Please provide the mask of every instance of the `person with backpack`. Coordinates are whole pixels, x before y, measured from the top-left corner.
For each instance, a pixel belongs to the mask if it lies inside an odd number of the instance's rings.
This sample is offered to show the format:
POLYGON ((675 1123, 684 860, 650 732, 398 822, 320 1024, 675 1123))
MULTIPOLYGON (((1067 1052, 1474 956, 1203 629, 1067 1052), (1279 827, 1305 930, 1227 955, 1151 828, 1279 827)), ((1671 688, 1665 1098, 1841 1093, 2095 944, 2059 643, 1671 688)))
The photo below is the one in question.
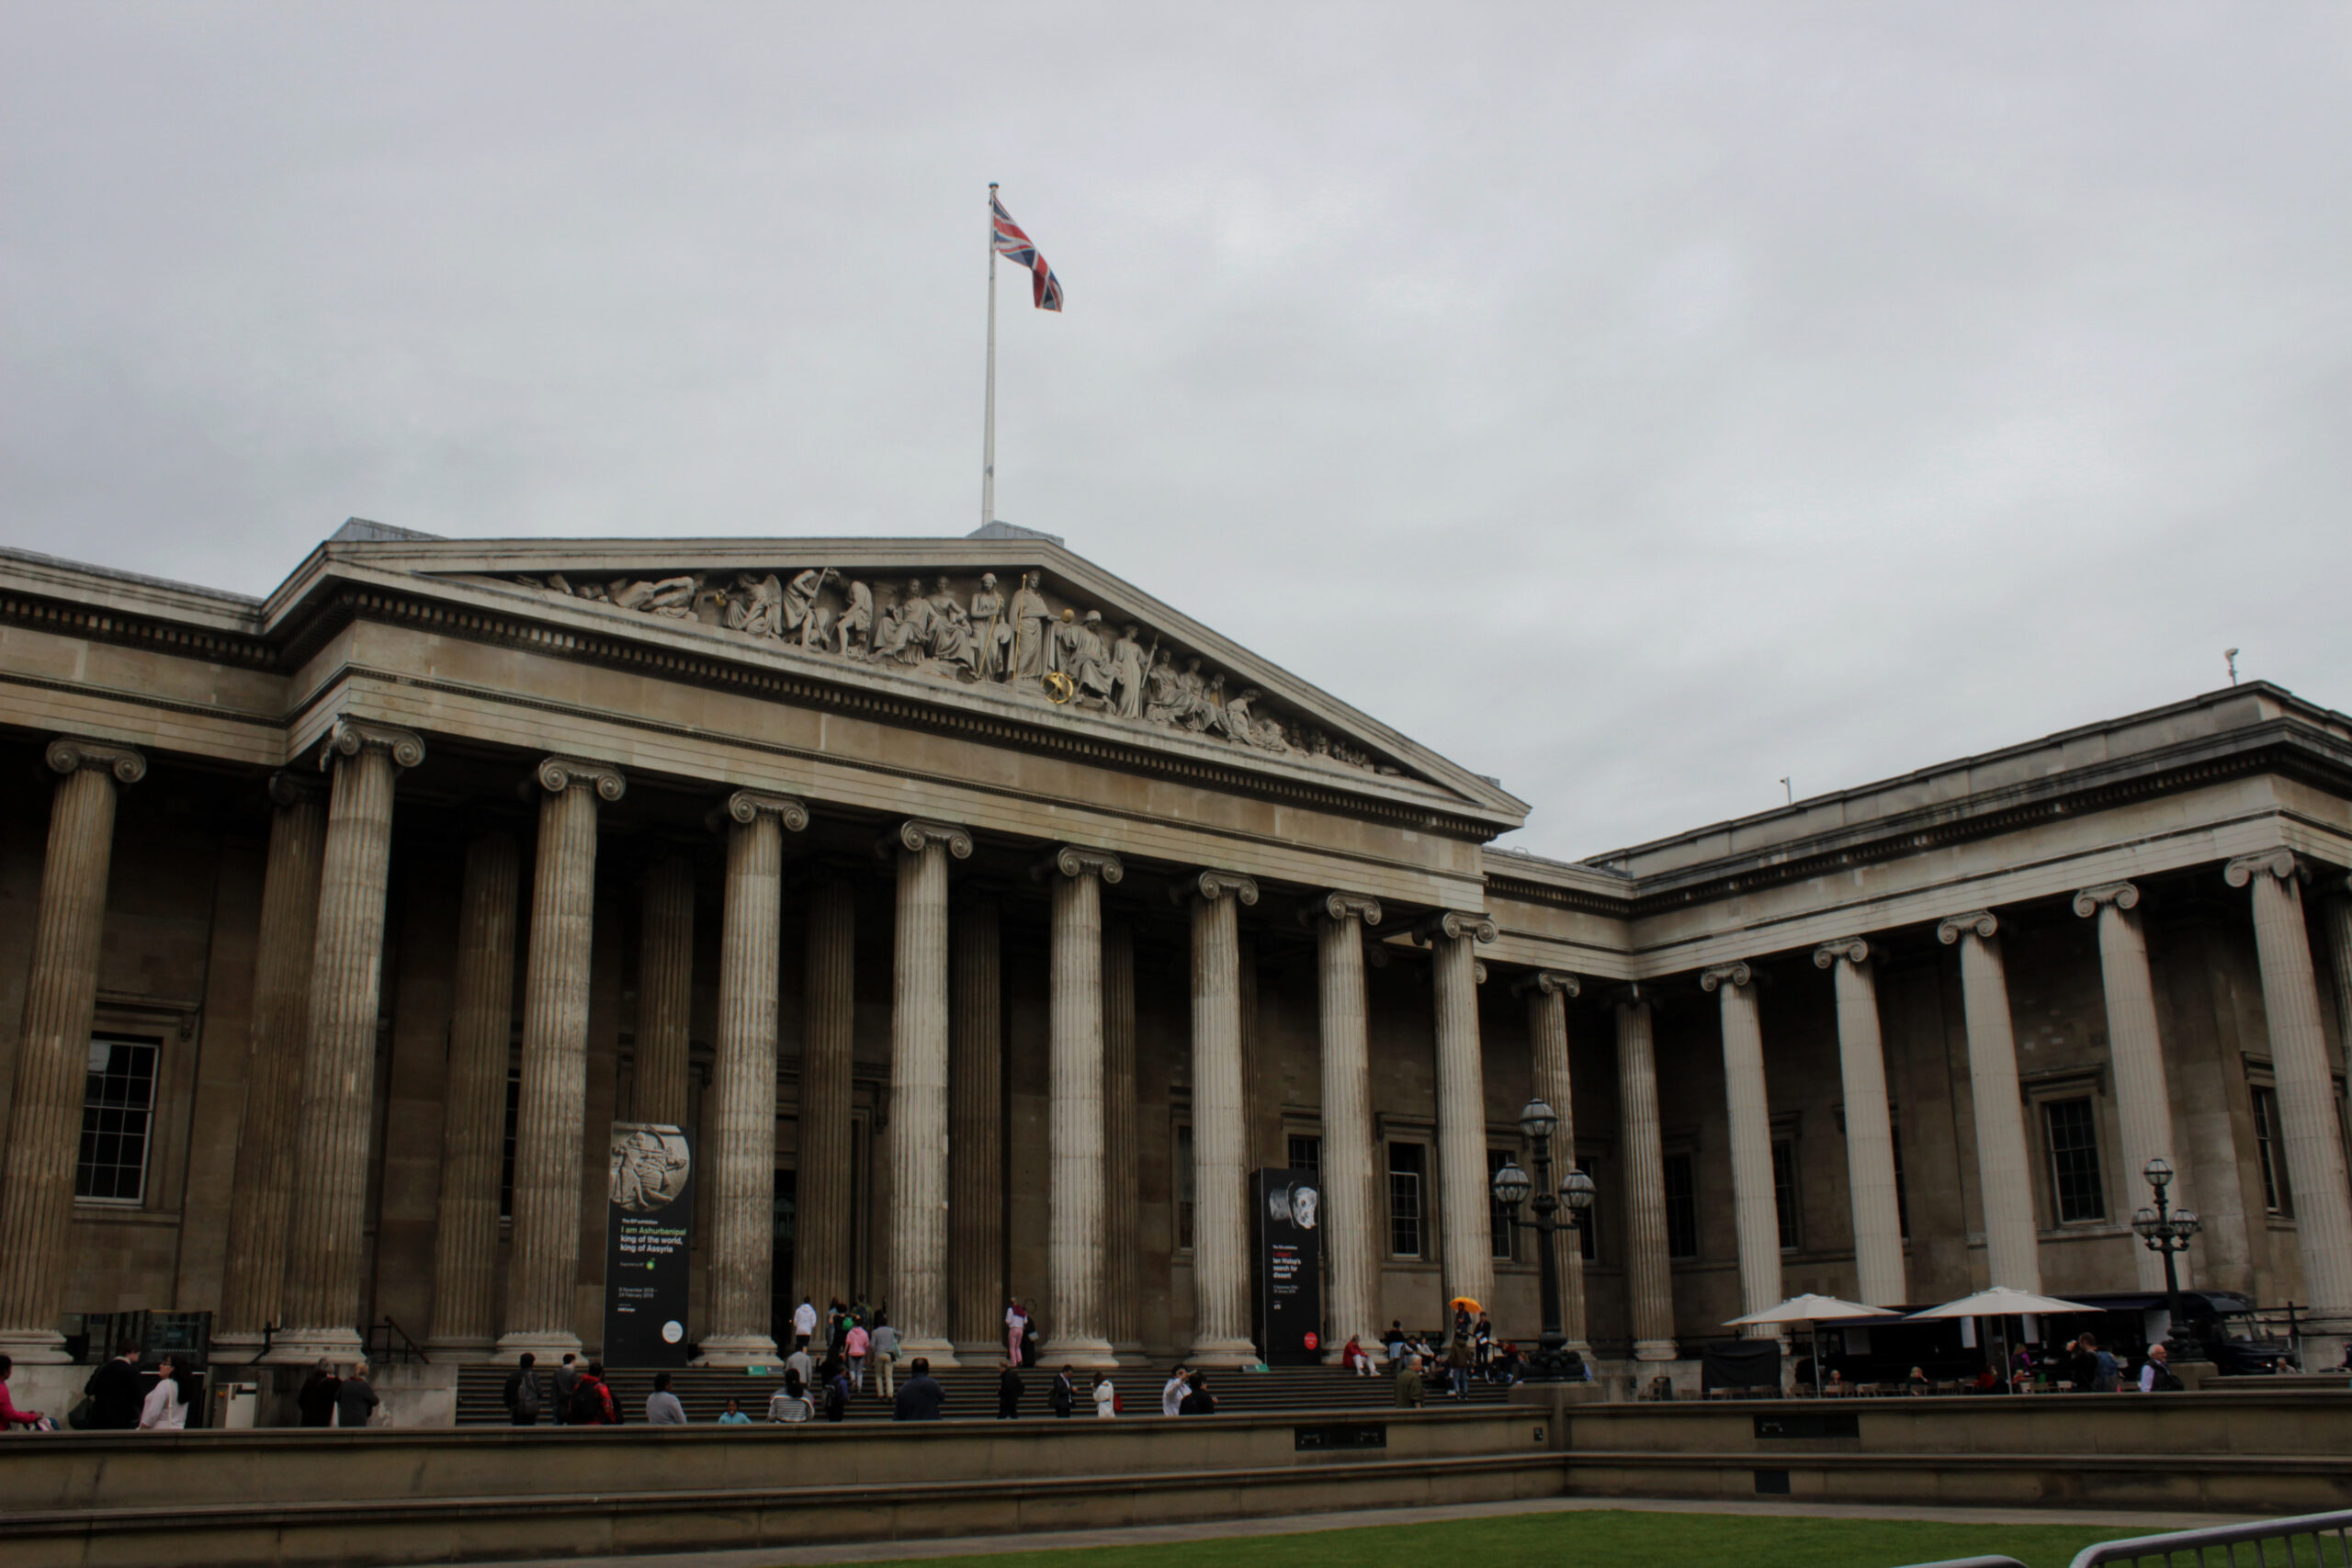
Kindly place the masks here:
POLYGON ((510 1415, 510 1425, 517 1427, 528 1427, 537 1425, 542 1403, 539 1381, 535 1370, 535 1356, 528 1351, 520 1355, 517 1371, 505 1382, 502 1399, 510 1415))
POLYGON ((574 1384, 568 1412, 568 1426, 619 1425, 619 1417, 605 1381, 605 1369, 600 1359, 590 1362, 574 1384))

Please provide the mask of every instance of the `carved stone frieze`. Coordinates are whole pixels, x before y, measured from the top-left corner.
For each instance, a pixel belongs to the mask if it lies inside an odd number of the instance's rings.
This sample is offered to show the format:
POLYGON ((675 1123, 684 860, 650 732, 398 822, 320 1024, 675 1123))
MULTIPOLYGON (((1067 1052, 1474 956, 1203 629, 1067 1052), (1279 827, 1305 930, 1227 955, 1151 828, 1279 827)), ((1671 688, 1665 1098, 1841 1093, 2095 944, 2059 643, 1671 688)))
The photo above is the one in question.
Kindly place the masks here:
POLYGON ((1024 700, 1210 738, 1271 755, 1396 776, 1405 770, 1278 705, 1267 694, 1133 622, 1111 623, 1101 609, 1057 600, 1036 570, 1023 571, 1009 593, 992 571, 961 584, 951 575, 870 582, 831 565, 768 571, 679 571, 664 576, 589 581, 557 572, 513 577, 520 586, 620 611, 706 626, 841 660, 944 682, 989 686, 1024 700))
POLYGON ((135 784, 144 777, 148 763, 142 752, 119 743, 77 737, 60 737, 50 743, 44 754, 48 767, 62 774, 71 774, 85 768, 110 773, 119 784, 135 784))
POLYGON ((592 787, 601 799, 608 803, 620 801, 626 791, 626 778, 616 767, 604 762, 550 755, 540 761, 534 775, 540 787, 552 794, 575 786, 592 787))

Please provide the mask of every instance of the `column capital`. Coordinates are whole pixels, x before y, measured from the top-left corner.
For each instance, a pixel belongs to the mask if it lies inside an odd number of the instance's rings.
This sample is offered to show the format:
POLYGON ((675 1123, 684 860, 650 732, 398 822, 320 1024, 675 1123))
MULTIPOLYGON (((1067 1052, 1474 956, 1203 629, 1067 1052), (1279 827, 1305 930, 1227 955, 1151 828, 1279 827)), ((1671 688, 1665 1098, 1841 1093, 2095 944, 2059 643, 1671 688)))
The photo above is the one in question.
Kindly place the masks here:
POLYGON ((1821 944, 1814 950, 1813 959, 1818 968, 1832 969, 1840 959, 1858 966, 1869 960, 1871 950, 1866 940, 1859 936, 1834 940, 1821 944))
POLYGON ((2130 911, 2140 903, 2141 894, 2136 885, 2126 880, 2087 887, 2077 892, 2071 902, 2077 917, 2092 917, 2101 906, 2111 905, 2120 911, 2130 911))
POLYGON ((1657 985, 1651 982, 1629 981, 1611 987, 1605 998, 1611 1005, 1621 1010, 1646 1007, 1656 1009, 1665 998, 1657 985))
POLYGON ((321 748, 319 766, 322 772, 329 768, 337 755, 349 758, 370 749, 385 750, 395 767, 405 771, 422 764, 427 751, 423 738, 413 730, 342 716, 334 722, 321 748))
POLYGON ((1212 903, 1230 894, 1243 906, 1254 906, 1259 900, 1259 888, 1253 878, 1242 874, 1209 868, 1186 875, 1170 886, 1170 899, 1181 906, 1194 897, 1212 903))
POLYGON ((2226 863, 2223 872, 2224 881, 2233 887, 2246 886, 2258 873, 2267 873, 2282 881, 2311 881, 2310 867, 2301 855, 2284 846, 2237 857, 2226 863))
POLYGON ((1450 940, 1470 939, 1482 943, 1491 943, 1498 939, 1498 928, 1491 917, 1484 912, 1442 911, 1424 917, 1411 930, 1412 939, 1424 945, 1433 945, 1436 938, 1441 935, 1450 940))
POLYGON ((1103 883, 1115 885, 1124 878, 1124 866, 1116 855, 1109 852, 1066 844, 1057 847, 1032 866, 1032 877, 1041 880, 1055 874, 1073 878, 1088 875, 1098 876, 1103 883))
POLYGON ((552 755, 543 759, 536 767, 535 779, 541 788, 554 795, 573 787, 592 787, 600 798, 608 803, 620 801, 626 790, 626 778, 616 767, 605 762, 552 755))
POLYGON ((806 829, 810 818, 806 802, 794 796, 749 789, 741 789, 731 793, 723 804, 710 812, 711 825, 715 830, 724 819, 748 827, 763 814, 775 816, 784 830, 797 832, 806 829))
POLYGON ((1312 927, 1317 920, 1325 919, 1343 922, 1351 919, 1360 919, 1366 926, 1377 926, 1383 919, 1382 906, 1375 897, 1331 889, 1320 895, 1298 911, 1298 919, 1303 926, 1312 927))
POLYGON ((266 792, 272 804, 283 808, 320 799, 323 792, 318 781, 304 778, 289 770, 278 770, 270 775, 266 785, 266 792))
POLYGON ((1736 989, 1747 987, 1753 984, 1754 976, 1750 965, 1744 961, 1736 961, 1728 964, 1708 967, 1700 973, 1699 982, 1702 990, 1712 993, 1726 983, 1736 989))
POLYGON ((1963 932, 1972 932, 1980 939, 1991 939, 1998 931, 1998 921, 1994 913, 1988 910, 1979 910, 1943 919, 1936 928, 1939 942, 1947 945, 1956 944, 1963 932))
POLYGON ((141 751, 120 743, 79 737, 60 737, 50 742, 45 754, 47 765, 61 774, 70 774, 85 769, 110 773, 119 784, 134 784, 142 779, 147 770, 147 760, 141 751))
POLYGON ((1546 969, 1539 969, 1519 978, 1510 988, 1514 995, 1541 994, 1545 996, 1561 995, 1573 998, 1580 997, 1583 987, 1582 977, 1573 973, 1546 969))
POLYGON ((1486 984, 1488 976, 1487 969, 1484 961, 1474 957, 1472 962, 1473 980, 1475 985, 1482 986, 1486 984))
POLYGON ((893 848, 910 853, 918 853, 933 843, 943 844, 955 859, 968 859, 974 852, 974 842, 969 832, 962 826, 924 819, 910 818, 902 822, 877 844, 877 852, 886 853, 893 848))

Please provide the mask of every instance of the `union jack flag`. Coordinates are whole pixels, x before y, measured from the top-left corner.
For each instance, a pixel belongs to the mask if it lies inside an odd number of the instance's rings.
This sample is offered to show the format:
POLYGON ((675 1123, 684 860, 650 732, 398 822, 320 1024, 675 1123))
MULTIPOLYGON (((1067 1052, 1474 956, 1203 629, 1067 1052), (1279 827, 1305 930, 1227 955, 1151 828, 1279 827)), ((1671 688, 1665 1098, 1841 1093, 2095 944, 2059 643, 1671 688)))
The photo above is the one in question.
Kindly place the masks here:
POLYGON ((992 197, 995 252, 1031 270, 1033 275, 1033 302, 1036 308, 1058 312, 1062 310, 1063 295, 1058 280, 1030 238, 1010 216, 999 198, 992 197))

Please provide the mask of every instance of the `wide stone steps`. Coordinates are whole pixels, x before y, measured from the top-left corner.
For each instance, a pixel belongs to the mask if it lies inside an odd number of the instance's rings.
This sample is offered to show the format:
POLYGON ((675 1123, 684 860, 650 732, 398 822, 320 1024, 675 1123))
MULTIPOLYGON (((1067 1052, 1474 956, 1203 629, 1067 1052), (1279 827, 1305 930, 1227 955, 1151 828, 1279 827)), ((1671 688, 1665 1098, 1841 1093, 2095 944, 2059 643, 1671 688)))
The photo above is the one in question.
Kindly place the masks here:
MULTIPOLYGON (((1393 1382, 1386 1376, 1360 1377, 1334 1367, 1280 1368, 1262 1373, 1212 1371, 1209 1383, 1223 1414, 1277 1412, 1370 1412, 1393 1408, 1393 1382)), ((764 1420, 769 1396, 781 1385, 778 1375, 749 1376, 741 1370, 684 1369, 673 1371, 673 1388, 694 1423, 715 1422, 732 1396, 755 1421, 764 1420)), ((458 1393, 457 1423, 460 1426, 507 1425, 502 1393, 511 1367, 483 1364, 461 1370, 458 1393)), ((947 1393, 946 1415, 951 1420, 995 1417, 998 1373, 990 1367, 945 1369, 935 1375, 947 1393)), ((1158 1416, 1166 1366, 1122 1367, 1113 1374, 1128 1416, 1158 1416)), ((650 1369, 610 1369, 607 1373, 616 1406, 628 1425, 641 1423, 655 1373, 650 1369)), ((1046 1397, 1053 1375, 1048 1368, 1024 1371, 1025 1391, 1019 1409, 1024 1417, 1048 1417, 1046 1397)), ((892 1412, 869 1374, 865 1393, 853 1399, 846 1420, 888 1421, 892 1412)), ((1477 1383, 1463 1400, 1431 1400, 1429 1407, 1439 1409, 1503 1402, 1502 1387, 1477 1383)), ((1079 1415, 1091 1418, 1091 1397, 1080 1374, 1079 1415)))

